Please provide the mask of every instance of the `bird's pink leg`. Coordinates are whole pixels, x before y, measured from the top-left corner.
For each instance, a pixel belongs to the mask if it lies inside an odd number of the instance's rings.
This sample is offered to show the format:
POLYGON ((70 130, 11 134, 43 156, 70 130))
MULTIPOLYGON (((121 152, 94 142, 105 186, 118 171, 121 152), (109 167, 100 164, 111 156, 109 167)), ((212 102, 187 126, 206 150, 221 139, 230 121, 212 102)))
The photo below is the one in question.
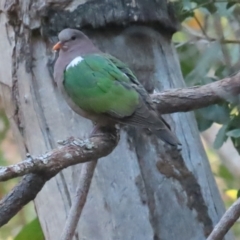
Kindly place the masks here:
POLYGON ((118 131, 115 127, 116 126, 111 124, 107 126, 101 126, 103 125, 96 124, 93 129, 90 135, 92 137, 105 136, 106 132, 109 133, 118 131))
POLYGON ((97 124, 95 125, 94 126, 94 127, 90 135, 91 136, 97 136, 102 135, 100 130, 101 128, 101 126, 97 124))

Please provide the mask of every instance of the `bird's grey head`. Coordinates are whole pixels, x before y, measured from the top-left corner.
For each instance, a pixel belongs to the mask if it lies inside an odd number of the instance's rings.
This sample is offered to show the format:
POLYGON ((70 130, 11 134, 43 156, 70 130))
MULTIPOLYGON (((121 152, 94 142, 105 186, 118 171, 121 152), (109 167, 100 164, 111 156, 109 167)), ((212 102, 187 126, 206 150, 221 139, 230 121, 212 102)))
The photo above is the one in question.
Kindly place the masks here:
POLYGON ((90 42, 91 42, 89 38, 82 32, 78 30, 68 28, 61 31, 58 36, 59 40, 59 42, 53 47, 53 51, 54 50, 71 51, 72 50, 78 45, 85 42, 85 43, 90 42))

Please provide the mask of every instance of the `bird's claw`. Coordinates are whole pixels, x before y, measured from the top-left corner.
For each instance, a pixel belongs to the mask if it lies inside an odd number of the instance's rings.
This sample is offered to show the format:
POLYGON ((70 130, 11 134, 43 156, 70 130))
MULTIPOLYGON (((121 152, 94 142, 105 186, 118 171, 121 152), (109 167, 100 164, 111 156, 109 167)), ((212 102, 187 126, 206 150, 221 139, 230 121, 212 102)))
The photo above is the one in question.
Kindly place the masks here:
POLYGON ((58 140, 57 143, 58 144, 62 146, 63 146, 67 145, 71 143, 75 140, 75 138, 71 136, 71 137, 68 138, 64 140, 58 140))
POLYGON ((32 159, 32 157, 30 153, 26 153, 26 158, 28 159, 32 159))

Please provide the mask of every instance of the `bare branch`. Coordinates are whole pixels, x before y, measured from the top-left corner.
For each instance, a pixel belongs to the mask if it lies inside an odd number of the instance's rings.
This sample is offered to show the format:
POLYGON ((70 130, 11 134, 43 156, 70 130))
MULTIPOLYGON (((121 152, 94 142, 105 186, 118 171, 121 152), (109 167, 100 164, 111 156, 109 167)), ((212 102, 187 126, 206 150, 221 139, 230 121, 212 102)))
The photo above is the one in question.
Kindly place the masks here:
POLYGON ((196 15, 197 14, 194 14, 194 18, 197 23, 203 34, 206 38, 206 39, 210 39, 209 38, 204 28, 196 15))
POLYGON ((17 176, 21 176, 32 171, 38 174, 27 174, 16 187, 0 201, 0 227, 8 222, 22 207, 35 198, 38 193, 42 188, 47 180, 48 180, 54 176, 62 169, 73 164, 95 160, 110 154, 117 144, 119 139, 119 132, 115 129, 110 129, 113 131, 103 131, 102 135, 92 137, 88 140, 82 141, 78 139, 71 138, 67 141, 63 143, 66 145, 47 154, 42 157, 37 158, 33 158, 32 164, 36 164, 38 158, 41 163, 38 165, 40 169, 38 171, 35 165, 29 164, 30 159, 26 160, 27 164, 16 165, 22 167, 19 171, 17 166, 11 166, 6 171, 5 167, 1 174, 2 179, 6 180, 17 176), (41 159, 45 159, 45 163, 48 167, 43 166, 44 161, 41 159), (66 164, 67 162, 71 162, 71 164, 66 164))
POLYGON ((203 40, 207 42, 218 42, 222 44, 240 44, 240 40, 236 39, 227 39, 223 38, 219 39, 218 38, 210 37, 203 33, 199 34, 199 33, 193 30, 189 27, 185 25, 183 30, 184 30, 189 34, 192 36, 191 40, 187 42, 195 41, 193 42, 196 42, 198 40, 203 40))
POLYGON ((34 199, 40 190, 41 190, 45 183, 50 177, 50 175, 44 174, 46 175, 28 174, 15 186, 13 190, 4 197, 0 202, 0 226, 2 226, 7 223, 10 219, 18 213, 21 209, 23 207, 29 202, 34 199))
POLYGON ((187 88, 179 89, 173 89, 152 95, 152 98, 155 103, 158 110, 161 114, 163 114, 178 112, 185 112, 209 106, 213 104, 220 103, 224 101, 233 102, 240 102, 240 73, 237 73, 235 76, 229 77, 223 79, 206 85, 187 88))
POLYGON ((75 198, 74 197, 73 203, 70 210, 69 215, 62 234, 61 239, 62 240, 72 240, 79 220, 84 206, 87 198, 87 196, 90 186, 94 171, 95 167, 96 167, 97 161, 93 161, 88 163, 87 163, 82 166, 80 179, 78 185, 75 198))
MULTIPOLYGON (((218 15, 220 14, 216 14, 214 19, 214 23, 216 34, 218 35, 219 39, 220 42, 225 40, 222 24, 221 19, 222 18, 218 15)), ((221 44, 221 48, 223 56, 223 58, 228 69, 231 69, 232 63, 230 54, 229 50, 225 44, 221 44)))
POLYGON ((219 222, 214 228, 212 232, 207 239, 208 240, 219 240, 223 239, 225 235, 230 229, 240 216, 240 198, 238 198, 233 205, 232 204, 222 217, 219 222))
POLYGON ((58 172, 64 168, 75 164, 82 163, 97 159, 104 156, 108 155, 113 149, 116 145, 116 139, 113 139, 113 136, 106 136, 99 137, 101 136, 93 137, 83 140, 72 138, 67 141, 65 146, 55 149, 50 152, 43 155, 39 157, 35 157, 29 158, 23 161, 16 164, 5 167, 0 167, 0 181, 5 181, 17 177, 25 175, 29 173, 54 172, 58 172))

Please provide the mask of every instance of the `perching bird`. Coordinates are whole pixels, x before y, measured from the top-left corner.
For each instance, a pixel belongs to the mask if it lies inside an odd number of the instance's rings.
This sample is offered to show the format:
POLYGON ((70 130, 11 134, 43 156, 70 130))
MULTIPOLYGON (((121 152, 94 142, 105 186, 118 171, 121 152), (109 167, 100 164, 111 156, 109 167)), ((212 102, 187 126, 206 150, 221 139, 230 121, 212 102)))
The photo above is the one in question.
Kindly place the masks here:
POLYGON ((67 102, 74 111, 84 117, 90 119, 95 122, 98 126, 102 126, 115 123, 120 123, 149 129, 161 139, 171 145, 174 146, 180 145, 179 141, 171 131, 169 126, 157 112, 154 107, 150 97, 147 92, 129 68, 122 62, 111 55, 102 53, 85 34, 80 31, 73 29, 64 29, 58 34, 59 42, 53 48, 54 51, 59 50, 59 56, 54 67, 54 77, 67 102))

